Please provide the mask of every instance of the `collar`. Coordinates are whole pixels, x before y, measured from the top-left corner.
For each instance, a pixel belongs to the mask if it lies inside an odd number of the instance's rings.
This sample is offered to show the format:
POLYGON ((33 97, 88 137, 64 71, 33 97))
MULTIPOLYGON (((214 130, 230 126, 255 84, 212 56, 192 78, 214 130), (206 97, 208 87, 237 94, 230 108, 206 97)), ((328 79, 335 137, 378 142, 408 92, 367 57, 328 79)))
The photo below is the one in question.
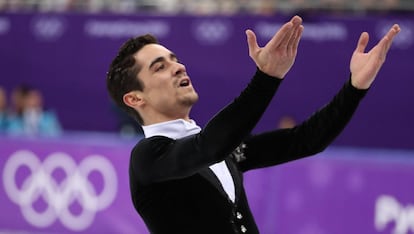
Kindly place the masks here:
POLYGON ((177 120, 168 121, 154 124, 145 126, 142 126, 144 133, 146 138, 154 136, 163 136, 168 137, 173 139, 177 139, 181 138, 201 132, 201 128, 196 124, 194 120, 187 121, 183 119, 175 119, 177 120))

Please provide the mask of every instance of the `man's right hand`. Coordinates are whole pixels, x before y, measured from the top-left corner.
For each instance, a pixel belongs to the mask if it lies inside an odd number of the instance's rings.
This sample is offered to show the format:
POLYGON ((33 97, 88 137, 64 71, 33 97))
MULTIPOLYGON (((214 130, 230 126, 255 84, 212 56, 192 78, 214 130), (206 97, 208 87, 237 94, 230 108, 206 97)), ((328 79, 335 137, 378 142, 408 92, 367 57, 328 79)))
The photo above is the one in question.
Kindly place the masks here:
POLYGON ((279 29, 268 43, 263 47, 258 47, 256 36, 252 30, 246 30, 246 32, 249 50, 249 54, 256 64, 256 65, 260 70, 268 75, 283 79, 294 63, 297 53, 298 45, 304 28, 302 24, 302 18, 298 16, 294 16, 290 21, 286 23, 279 29))

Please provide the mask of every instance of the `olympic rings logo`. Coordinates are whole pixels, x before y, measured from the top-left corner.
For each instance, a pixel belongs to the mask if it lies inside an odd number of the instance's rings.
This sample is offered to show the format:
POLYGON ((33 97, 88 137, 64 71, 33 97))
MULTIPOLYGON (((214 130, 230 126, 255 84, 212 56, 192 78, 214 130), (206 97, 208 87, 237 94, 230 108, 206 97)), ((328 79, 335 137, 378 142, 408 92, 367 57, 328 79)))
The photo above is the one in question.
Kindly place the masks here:
POLYGON ((117 189, 117 175, 110 161, 99 155, 91 155, 82 160, 77 166, 75 162, 70 156, 62 152, 57 152, 50 155, 41 163, 36 155, 30 151, 25 150, 21 150, 12 154, 5 164, 3 175, 3 181, 5 190, 10 200, 20 206, 22 214, 27 222, 37 227, 47 227, 53 224, 58 218, 63 225, 69 229, 76 231, 80 231, 85 229, 91 225, 97 212, 106 208, 112 203, 115 198, 117 189), (98 172, 102 177, 103 185, 101 191, 96 191, 95 187, 90 178, 92 172, 98 172), (22 174, 17 171, 23 168, 29 169, 30 173, 18 186, 15 179, 22 174), (65 178, 59 182, 55 179, 53 173, 62 168, 65 174, 65 178), (34 203, 42 198, 47 207, 41 211, 35 209, 34 203), (82 210, 77 214, 73 214, 70 208, 76 202, 81 206, 82 210))

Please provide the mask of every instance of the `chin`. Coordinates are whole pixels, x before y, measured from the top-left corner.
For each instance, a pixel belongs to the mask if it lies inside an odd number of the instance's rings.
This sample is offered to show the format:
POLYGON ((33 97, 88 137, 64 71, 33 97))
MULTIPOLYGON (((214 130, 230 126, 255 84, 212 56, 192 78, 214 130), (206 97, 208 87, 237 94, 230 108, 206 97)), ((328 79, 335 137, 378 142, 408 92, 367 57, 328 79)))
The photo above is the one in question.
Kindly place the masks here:
POLYGON ((187 95, 184 99, 183 97, 182 103, 186 105, 187 106, 191 106, 197 102, 199 98, 198 94, 194 92, 190 95, 187 95))

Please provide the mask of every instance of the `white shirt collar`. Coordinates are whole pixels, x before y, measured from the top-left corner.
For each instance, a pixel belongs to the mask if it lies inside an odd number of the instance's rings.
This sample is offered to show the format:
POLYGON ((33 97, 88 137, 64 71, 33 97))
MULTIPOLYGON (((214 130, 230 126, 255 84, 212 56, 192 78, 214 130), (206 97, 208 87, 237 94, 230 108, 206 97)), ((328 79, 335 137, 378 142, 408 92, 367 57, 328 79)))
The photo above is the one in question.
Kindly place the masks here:
MULTIPOLYGON (((183 119, 179 119, 175 120, 144 126, 142 126, 144 133, 145 137, 159 136, 163 136, 168 137, 173 139, 177 139, 185 137, 191 135, 199 133, 201 129, 193 120, 187 121, 183 119)), ((214 173, 217 177, 222 185, 225 191, 233 202, 235 201, 235 190, 234 183, 229 170, 224 160, 220 162, 212 165, 211 164, 210 168, 214 173)))
POLYGON ((170 121, 163 122, 145 126, 142 126, 144 133, 145 137, 159 136, 163 136, 168 137, 173 139, 177 139, 185 137, 191 135, 199 133, 201 129, 193 120, 187 121, 183 119, 178 119, 170 121))

